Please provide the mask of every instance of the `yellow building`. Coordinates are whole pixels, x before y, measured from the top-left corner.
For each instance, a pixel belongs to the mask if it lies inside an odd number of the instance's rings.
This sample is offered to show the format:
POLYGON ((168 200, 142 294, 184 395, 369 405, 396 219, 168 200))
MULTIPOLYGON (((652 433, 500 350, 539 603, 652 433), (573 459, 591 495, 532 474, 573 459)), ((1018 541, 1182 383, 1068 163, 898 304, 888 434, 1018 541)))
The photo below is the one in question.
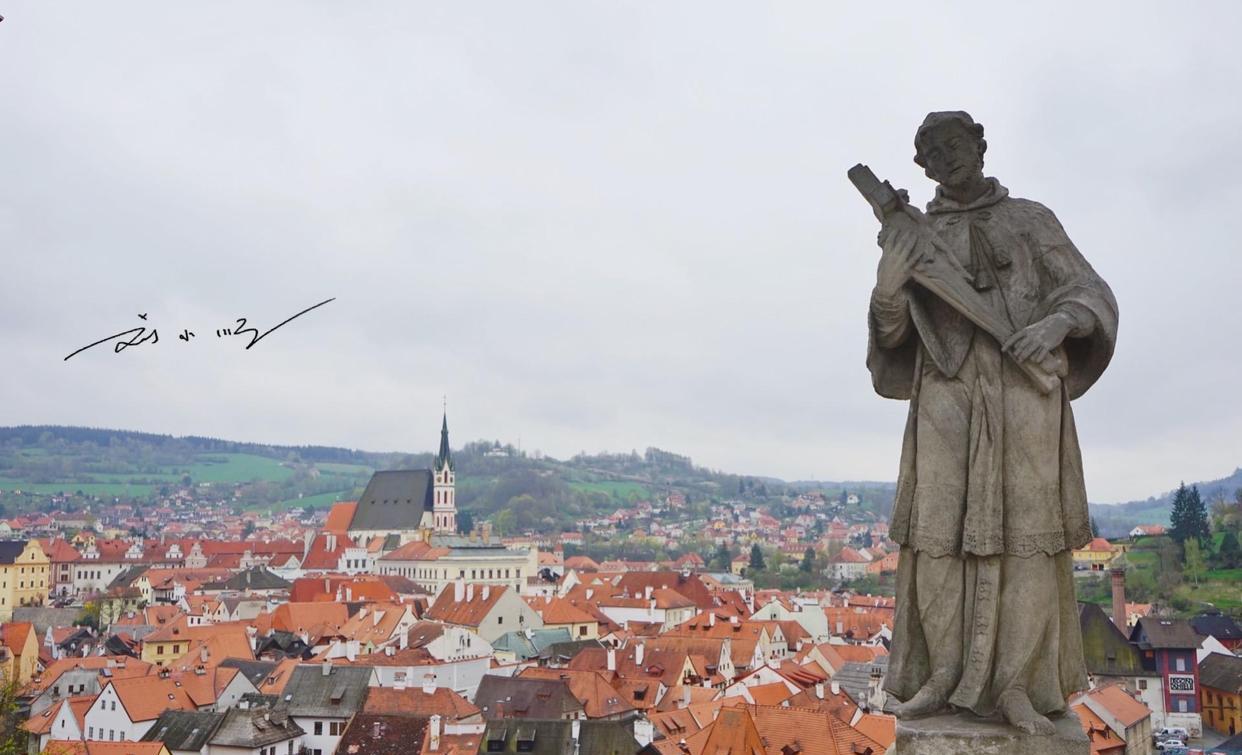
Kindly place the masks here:
POLYGON ((1086 568, 1092 571, 1104 571, 1118 554, 1116 548, 1104 538, 1096 538, 1081 548, 1072 551, 1072 558, 1076 568, 1086 568))
POLYGON ((20 685, 25 685, 34 676, 38 661, 39 646, 33 624, 26 622, 11 622, 0 625, 0 642, 6 654, 3 671, 5 681, 14 680, 20 685))
POLYGON ((1207 656, 1200 665, 1201 704, 1203 724, 1219 733, 1231 736, 1242 732, 1242 657, 1230 656, 1219 653, 1212 653, 1207 656))
POLYGON ((15 607, 45 605, 49 596, 50 562, 37 540, 24 541, 0 541, 0 621, 10 621, 15 607))

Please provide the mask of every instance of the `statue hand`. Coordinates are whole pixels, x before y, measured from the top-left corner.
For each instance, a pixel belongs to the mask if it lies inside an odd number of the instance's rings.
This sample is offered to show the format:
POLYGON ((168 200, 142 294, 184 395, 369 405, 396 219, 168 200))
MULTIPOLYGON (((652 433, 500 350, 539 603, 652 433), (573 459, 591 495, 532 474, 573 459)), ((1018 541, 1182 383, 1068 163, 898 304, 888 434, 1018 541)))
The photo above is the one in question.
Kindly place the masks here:
POLYGON ((1008 351, 1020 362, 1031 360, 1038 363, 1043 361, 1061 344, 1072 328, 1073 322, 1063 314, 1055 313, 1015 333, 1003 346, 1003 350, 1008 351))
POLYGON ((876 289, 882 295, 888 297, 896 296, 909 279, 914 268, 920 258, 917 248, 919 239, 916 233, 906 230, 898 230, 881 234, 880 242, 883 249, 878 268, 876 289))

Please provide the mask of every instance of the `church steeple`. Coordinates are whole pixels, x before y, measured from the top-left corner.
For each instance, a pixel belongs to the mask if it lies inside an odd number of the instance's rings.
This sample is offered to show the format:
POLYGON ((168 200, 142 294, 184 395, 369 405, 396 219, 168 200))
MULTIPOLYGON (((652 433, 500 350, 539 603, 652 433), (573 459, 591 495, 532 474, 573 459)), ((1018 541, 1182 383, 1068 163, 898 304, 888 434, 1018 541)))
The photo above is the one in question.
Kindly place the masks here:
POLYGON ((439 472, 445 468, 452 469, 453 465, 451 457, 449 442, 448 438, 447 415, 445 410, 442 426, 440 445, 438 453, 435 459, 434 469, 439 472))
POLYGON ((447 416, 446 410, 442 425, 440 447, 434 462, 433 477, 433 526, 436 532, 452 534, 456 531, 455 482, 455 478, 448 437, 447 416))

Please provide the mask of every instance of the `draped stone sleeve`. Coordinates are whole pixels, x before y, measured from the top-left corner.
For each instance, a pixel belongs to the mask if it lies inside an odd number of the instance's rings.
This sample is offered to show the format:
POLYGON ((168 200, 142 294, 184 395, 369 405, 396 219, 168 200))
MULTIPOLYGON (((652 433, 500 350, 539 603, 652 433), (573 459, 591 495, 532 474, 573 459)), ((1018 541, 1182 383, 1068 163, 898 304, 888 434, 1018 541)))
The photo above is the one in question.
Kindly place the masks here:
POLYGON ((1112 291, 1076 248, 1052 212, 1038 203, 1027 201, 1028 209, 1034 216, 1032 245, 1035 265, 1040 277, 1041 299, 1038 318, 1057 313, 1068 316, 1075 324, 1063 345, 1070 366, 1064 384, 1071 400, 1084 394, 1098 379, 1111 361, 1116 342, 1118 322, 1118 306, 1112 291))
POLYGON ((869 311, 869 334, 867 364, 872 376, 874 388, 879 395, 887 398, 907 400, 911 398, 915 374, 915 365, 918 349, 918 339, 911 337, 912 326, 909 296, 904 290, 896 297, 886 297, 873 290, 869 311))

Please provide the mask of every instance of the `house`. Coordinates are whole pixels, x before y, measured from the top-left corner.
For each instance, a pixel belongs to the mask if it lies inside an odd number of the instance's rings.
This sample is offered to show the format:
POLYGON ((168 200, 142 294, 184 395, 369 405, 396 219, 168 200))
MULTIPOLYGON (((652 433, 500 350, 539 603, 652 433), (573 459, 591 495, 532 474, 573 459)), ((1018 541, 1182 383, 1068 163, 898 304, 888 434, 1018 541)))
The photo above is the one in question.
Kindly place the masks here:
POLYGON ((1233 617, 1222 614, 1217 608, 1195 616, 1190 621, 1191 625, 1198 634, 1207 637, 1213 637, 1232 653, 1237 653, 1242 650, 1242 627, 1233 617))
POLYGON ((1104 571, 1117 554, 1117 549, 1104 538, 1096 537, 1081 548, 1077 548, 1072 551, 1072 557, 1075 568, 1093 571, 1104 571))
POLYGON ((94 696, 78 696, 62 699, 40 713, 31 715, 21 726, 33 739, 30 745, 39 747, 37 751, 42 752, 52 739, 79 741, 85 739, 85 714, 94 701, 94 696))
POLYGON ((38 540, 20 541, 0 541, 0 621, 8 621, 12 619, 14 607, 39 606, 46 604, 49 595, 51 574, 49 560, 38 540))
POLYGON ((146 733, 164 711, 169 709, 194 711, 199 707, 181 684, 165 674, 108 680, 85 715, 86 740, 125 741, 137 741, 146 733))
POLYGON ((538 554, 531 548, 511 547, 491 537, 489 525, 481 533, 464 536, 442 534, 429 534, 424 539, 412 541, 380 557, 376 564, 378 574, 404 576, 432 594, 437 594, 456 580, 480 584, 509 587, 520 592, 528 578, 536 576, 538 569, 538 554))
POLYGON ((560 719, 569 720, 586 718, 585 706, 572 692, 568 684, 562 679, 547 679, 511 677, 488 674, 484 676, 473 701, 487 720, 502 719, 560 719))
POLYGON ((1153 721, 1153 727, 1183 726, 1193 736, 1200 736, 1202 728, 1200 712, 1198 666, 1196 652, 1202 640, 1187 620, 1148 617, 1141 618, 1130 633, 1130 641, 1142 652, 1145 669, 1158 671, 1162 677, 1165 715, 1163 721, 1153 721))
POLYGON ((1069 707, 1078 718, 1089 741, 1091 755, 1125 755, 1127 745, 1126 741, 1119 736, 1098 716, 1084 704, 1073 704, 1069 707))
POLYGON ((862 578, 867 574, 867 568, 871 560, 862 551, 849 547, 843 547, 838 555, 829 559, 826 573, 831 577, 839 580, 850 581, 862 578))
POLYGON ((173 753, 208 753, 215 755, 287 755, 298 751, 305 732, 285 714, 272 711, 268 708, 247 706, 216 712, 166 711, 143 737, 141 741, 162 742, 173 753))
POLYGON ((1242 657, 1212 652, 1199 663, 1199 671, 1203 724, 1217 732, 1231 736, 1242 732, 1242 657))
POLYGON ((6 671, 4 681, 25 685, 34 675, 39 659, 39 648, 33 623, 28 622, 8 622, 0 625, 0 645, 11 655, 12 665, 6 671))
MULTIPOLYGON (((1129 755, 1146 755, 1150 753, 1153 728, 1151 710, 1121 685, 1111 684, 1101 686, 1080 695, 1071 703, 1081 705, 1108 728, 1125 746, 1119 752, 1129 755)), ((1109 747, 1115 747, 1115 742, 1107 734, 1094 736, 1088 729, 1087 734, 1093 740, 1093 752, 1107 752, 1109 747), (1098 742, 1103 749, 1095 748, 1098 742)), ((1089 721, 1083 720, 1085 730, 1089 721)))
MULTIPOLYGON (((528 752, 537 755, 561 755, 565 753, 590 753, 594 755, 629 755, 642 749, 644 743, 634 736, 635 725, 614 721, 587 721, 540 720, 536 721, 489 721, 475 752, 528 752)), ((435 752, 425 748, 424 753, 435 752)))
POLYGON ((637 715, 634 706, 627 701, 609 681, 605 675, 595 671, 575 671, 567 669, 557 669, 529 667, 521 671, 516 679, 538 679, 563 682, 569 687, 571 694, 582 704, 584 716, 588 719, 609 719, 613 720, 630 719, 637 715))
POLYGON ((289 679, 273 712, 286 712, 304 732, 302 743, 310 755, 333 755, 350 719, 361 709, 372 674, 371 668, 339 666, 326 661, 320 664, 297 666, 289 679))
POLYGON ((531 605, 540 615, 545 629, 563 628, 569 631, 572 639, 581 640, 599 639, 599 621, 592 613, 577 605, 577 601, 566 598, 535 598, 530 601, 531 605))
POLYGON ((1155 537, 1165 535, 1166 528, 1162 525, 1156 524, 1149 524, 1147 525, 1139 525, 1133 528, 1128 534, 1131 539, 1136 539, 1142 537, 1155 537))
POLYGON ((512 629, 531 629, 542 628, 543 622, 539 615, 519 596, 518 591, 506 586, 478 585, 458 580, 442 589, 435 601, 427 611, 423 618, 469 629, 490 642, 512 629))
POLYGON ((1167 710, 1163 677, 1159 671, 1145 663, 1142 651, 1130 643, 1125 635, 1104 612, 1100 606, 1082 602, 1079 606, 1079 620, 1089 684, 1092 688, 1120 684, 1151 711, 1153 729, 1163 727, 1167 710))

